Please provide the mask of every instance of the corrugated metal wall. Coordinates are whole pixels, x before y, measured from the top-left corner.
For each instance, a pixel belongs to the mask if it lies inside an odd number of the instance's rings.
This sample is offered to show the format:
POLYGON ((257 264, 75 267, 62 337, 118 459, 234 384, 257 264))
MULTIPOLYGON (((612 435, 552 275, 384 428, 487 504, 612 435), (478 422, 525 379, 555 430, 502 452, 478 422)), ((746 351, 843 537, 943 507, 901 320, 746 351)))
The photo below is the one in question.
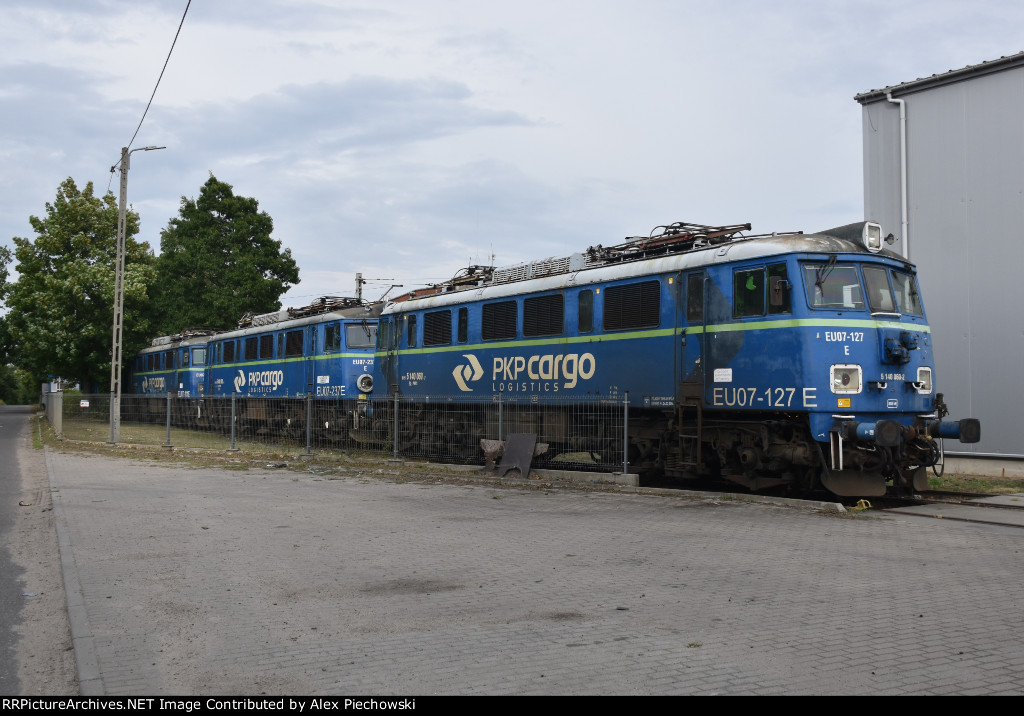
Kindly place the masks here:
MULTIPOLYGON (((896 96, 906 101, 907 117, 909 224, 909 258, 917 264, 936 354, 936 382, 951 409, 950 418, 977 417, 982 421, 982 441, 975 446, 947 443, 947 449, 960 453, 1024 457, 1024 428, 1017 411, 1024 399, 1024 66, 896 96)), ((880 221, 886 233, 901 234, 900 197, 899 106, 882 100, 863 105, 865 218, 880 221)), ((901 241, 892 247, 902 252, 901 241)))

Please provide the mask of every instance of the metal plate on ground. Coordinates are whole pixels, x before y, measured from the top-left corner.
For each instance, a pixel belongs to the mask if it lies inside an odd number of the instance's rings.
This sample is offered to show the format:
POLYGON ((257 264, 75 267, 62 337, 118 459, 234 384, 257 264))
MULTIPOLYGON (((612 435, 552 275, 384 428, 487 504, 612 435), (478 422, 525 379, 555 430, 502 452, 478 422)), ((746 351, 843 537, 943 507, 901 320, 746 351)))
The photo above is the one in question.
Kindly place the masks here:
POLYGON ((501 463, 497 469, 497 476, 504 476, 510 469, 519 468, 522 478, 528 478, 537 439, 536 434, 513 433, 507 436, 501 463))

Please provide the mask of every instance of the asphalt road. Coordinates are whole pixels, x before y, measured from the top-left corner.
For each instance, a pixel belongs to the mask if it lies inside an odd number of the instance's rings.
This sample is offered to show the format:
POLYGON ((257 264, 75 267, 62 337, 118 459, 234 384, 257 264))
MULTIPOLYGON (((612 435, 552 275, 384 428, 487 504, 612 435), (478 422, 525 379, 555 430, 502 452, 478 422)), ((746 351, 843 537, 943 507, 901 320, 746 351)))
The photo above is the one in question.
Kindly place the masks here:
POLYGON ((11 533, 14 528, 21 492, 20 469, 17 458, 17 441, 32 411, 29 406, 0 406, 0 694, 15 694, 20 692, 15 651, 17 636, 14 629, 20 623, 24 597, 24 571, 14 563, 8 547, 11 533))

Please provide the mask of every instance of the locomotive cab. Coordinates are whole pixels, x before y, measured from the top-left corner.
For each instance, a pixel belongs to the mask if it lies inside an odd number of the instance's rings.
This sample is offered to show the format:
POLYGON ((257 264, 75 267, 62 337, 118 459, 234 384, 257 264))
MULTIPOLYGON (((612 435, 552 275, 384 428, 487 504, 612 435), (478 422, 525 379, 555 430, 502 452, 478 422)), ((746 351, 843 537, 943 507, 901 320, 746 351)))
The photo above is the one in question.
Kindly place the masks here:
POLYGON ((827 236, 852 237, 869 253, 845 255, 833 252, 823 259, 810 256, 799 261, 808 311, 817 325, 807 336, 808 371, 827 372, 827 389, 820 410, 811 410, 808 415, 814 440, 828 443, 827 455, 822 455, 822 484, 837 495, 883 495, 889 484, 898 491, 920 491, 928 489, 926 469, 941 461, 941 438, 952 438, 968 443, 980 440, 980 424, 975 418, 954 422, 943 421, 947 411, 941 395, 934 392, 934 359, 931 334, 913 265, 881 247, 881 229, 876 223, 865 222, 823 232, 827 236))

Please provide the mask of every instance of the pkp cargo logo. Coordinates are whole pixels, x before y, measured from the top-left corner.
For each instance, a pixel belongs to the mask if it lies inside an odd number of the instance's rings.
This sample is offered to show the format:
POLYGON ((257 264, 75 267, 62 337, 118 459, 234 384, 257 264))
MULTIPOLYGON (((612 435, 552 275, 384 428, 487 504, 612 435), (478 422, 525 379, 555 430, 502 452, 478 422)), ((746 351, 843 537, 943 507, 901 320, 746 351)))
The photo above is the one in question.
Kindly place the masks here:
POLYGON ((461 391, 468 392, 472 392, 473 389, 467 384, 467 381, 477 381, 483 376, 484 372, 482 366, 476 357, 472 354, 464 354, 464 357, 468 360, 468 364, 463 364, 457 365, 453 371, 453 377, 461 391))
POLYGON ((263 394, 271 392, 275 390, 284 383, 284 375, 283 371, 257 371, 249 372, 247 377, 243 370, 239 370, 238 375, 234 380, 234 385, 235 391, 241 393, 243 388, 250 386, 250 393, 259 393, 263 394))

